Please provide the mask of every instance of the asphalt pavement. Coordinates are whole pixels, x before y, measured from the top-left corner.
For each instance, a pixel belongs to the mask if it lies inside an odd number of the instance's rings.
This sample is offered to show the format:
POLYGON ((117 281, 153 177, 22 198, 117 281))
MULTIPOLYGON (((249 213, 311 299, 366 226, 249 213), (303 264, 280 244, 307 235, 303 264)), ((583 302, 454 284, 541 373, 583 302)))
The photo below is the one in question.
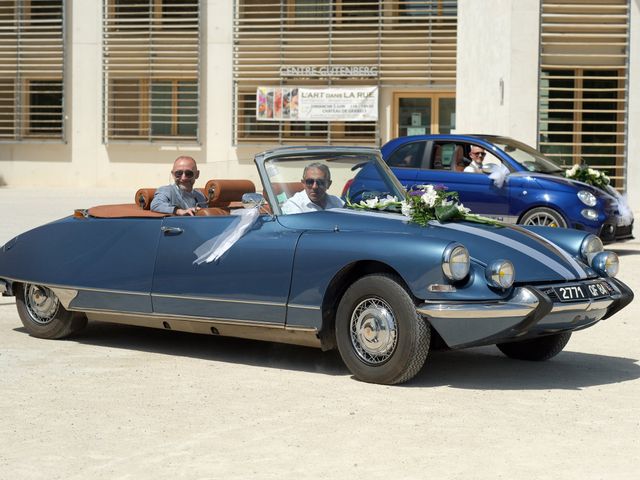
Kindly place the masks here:
MULTIPOLYGON (((29 337, 20 323, 13 297, 0 297, 0 479, 315 479, 319 478, 416 479, 636 479, 640 470, 640 300, 597 326, 575 333, 564 351, 549 362, 535 363, 508 360, 494 347, 431 353, 422 371, 408 384, 393 387, 366 384, 353 379, 335 352, 264 342, 188 334, 92 322, 77 338, 53 342, 29 337)), ((0 245, 25 230, 96 204, 130 202, 135 192, 106 190, 44 190, 0 188, 0 245)), ((640 240, 610 245, 621 257, 620 278, 636 292, 640 291, 640 240)))

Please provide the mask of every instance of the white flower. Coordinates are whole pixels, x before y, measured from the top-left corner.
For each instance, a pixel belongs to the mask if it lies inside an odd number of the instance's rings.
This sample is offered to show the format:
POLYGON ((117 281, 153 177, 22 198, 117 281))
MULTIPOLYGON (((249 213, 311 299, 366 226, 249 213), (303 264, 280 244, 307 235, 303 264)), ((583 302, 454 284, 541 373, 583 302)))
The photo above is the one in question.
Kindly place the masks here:
POLYGON ((379 202, 377 206, 378 209, 383 209, 393 204, 398 202, 397 198, 394 196, 388 195, 384 198, 379 200, 379 202))
POLYGON ((432 188, 431 190, 427 189, 427 190, 421 197, 421 201, 427 205, 428 207, 433 208, 435 205, 436 201, 438 197, 437 192, 432 188))
POLYGON ((588 174, 593 176, 594 174, 595 176, 596 172, 594 169, 590 168, 587 169, 588 174))
POLYGON ((466 215, 467 214, 470 212, 470 209, 465 207, 461 204, 459 204, 458 206, 457 204, 458 211, 462 214, 466 215))
POLYGON ((442 206, 449 206, 453 204, 453 201, 447 199, 443 199, 441 203, 442 206))
POLYGON ((411 217, 413 210, 408 202, 402 200, 401 205, 401 211, 402 215, 409 217, 411 217))
POLYGON ((364 203, 368 209, 369 208, 372 209, 377 208, 379 201, 378 197, 374 197, 373 199, 368 199, 364 201, 364 203))
POLYGON ((570 177, 574 176, 579 168, 579 166, 580 165, 576 164, 571 168, 565 172, 565 176, 570 177))

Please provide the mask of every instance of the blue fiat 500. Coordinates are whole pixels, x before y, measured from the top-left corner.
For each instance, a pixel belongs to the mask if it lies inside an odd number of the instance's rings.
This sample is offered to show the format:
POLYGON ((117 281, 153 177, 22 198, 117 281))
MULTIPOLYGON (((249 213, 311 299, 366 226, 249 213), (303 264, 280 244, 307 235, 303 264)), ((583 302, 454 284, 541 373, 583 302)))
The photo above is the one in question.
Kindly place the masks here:
POLYGON ((441 184, 452 190, 459 192, 461 201, 475 213, 495 218, 508 223, 568 227, 597 234, 605 243, 632 237, 633 215, 623 204, 623 199, 612 189, 605 191, 584 183, 564 178, 564 169, 538 151, 522 143, 507 137, 483 135, 422 135, 396 138, 382 146, 383 158, 406 188, 422 184, 441 184), (486 151, 483 173, 470 173, 462 171, 470 162, 470 151, 472 146, 480 147, 486 151))

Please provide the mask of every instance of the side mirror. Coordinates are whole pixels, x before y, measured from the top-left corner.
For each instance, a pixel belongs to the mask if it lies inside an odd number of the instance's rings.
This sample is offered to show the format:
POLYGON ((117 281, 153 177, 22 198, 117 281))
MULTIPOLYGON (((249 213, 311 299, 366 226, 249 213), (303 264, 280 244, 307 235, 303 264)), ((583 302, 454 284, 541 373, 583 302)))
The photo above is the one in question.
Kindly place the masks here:
POLYGON ((266 202, 262 194, 260 193, 245 193, 242 197, 242 204, 245 209, 249 209, 258 207, 264 205, 266 202))

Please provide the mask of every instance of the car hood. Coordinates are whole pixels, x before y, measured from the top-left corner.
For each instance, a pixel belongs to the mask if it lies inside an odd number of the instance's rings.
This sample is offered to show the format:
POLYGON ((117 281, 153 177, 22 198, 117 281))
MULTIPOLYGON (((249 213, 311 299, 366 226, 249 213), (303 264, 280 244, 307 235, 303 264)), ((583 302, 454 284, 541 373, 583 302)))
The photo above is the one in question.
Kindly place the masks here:
MULTIPOLYGON (((459 242, 467 248, 473 260, 485 265, 496 259, 509 259, 516 269, 516 282, 521 283, 562 281, 582 279, 594 276, 595 272, 564 250, 540 236, 522 227, 509 225, 499 226, 462 221, 442 223, 435 221, 424 227, 408 221, 407 217, 390 213, 336 209, 322 212, 283 216, 278 219, 283 226, 312 232, 316 230, 325 231, 363 231, 363 242, 367 235, 389 235, 389 248, 393 248, 394 235, 419 235, 427 242, 431 239, 459 242)), ((401 252, 410 256, 413 252, 401 252)))
POLYGON ((614 197, 608 193, 600 189, 586 183, 563 177, 544 173, 522 172, 511 173, 510 176, 523 176, 533 178, 539 186, 541 188, 549 190, 574 191, 584 190, 588 191, 598 197, 606 198, 609 201, 615 201, 614 197))

